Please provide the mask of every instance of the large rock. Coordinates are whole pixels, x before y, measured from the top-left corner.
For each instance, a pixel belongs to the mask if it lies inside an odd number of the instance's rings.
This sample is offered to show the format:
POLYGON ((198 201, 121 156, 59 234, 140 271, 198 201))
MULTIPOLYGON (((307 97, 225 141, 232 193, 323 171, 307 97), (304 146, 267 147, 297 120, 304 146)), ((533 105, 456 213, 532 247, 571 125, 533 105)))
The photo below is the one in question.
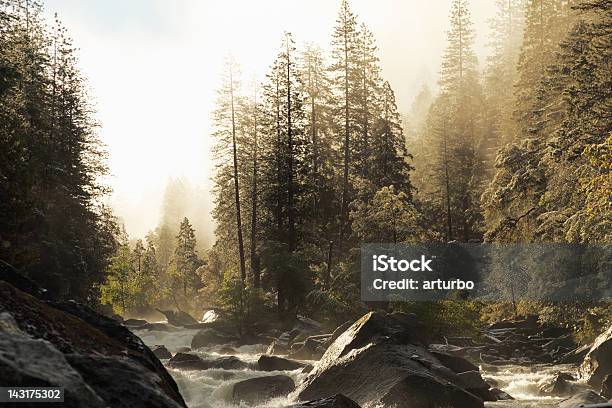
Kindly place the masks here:
POLYGON ((446 353, 438 351, 430 351, 430 355, 431 354, 447 367, 456 373, 459 373, 471 371, 478 371, 479 367, 464 358, 446 353))
POLYGON ((64 355, 57 348, 47 341, 39 339, 33 339, 23 333, 0 332, 0 383, 4 386, 26 386, 63 387, 65 391, 65 406, 70 407, 84 407, 101 408, 106 407, 106 403, 83 378, 79 372, 69 364, 64 355))
POLYGON ((302 363, 295 361, 275 356, 266 355, 262 355, 258 360, 257 365, 258 369, 262 371, 277 371, 294 370, 306 367, 306 365, 302 363))
POLYGON ((151 349, 155 356, 160 359, 168 359, 172 358, 172 355, 168 349, 163 345, 156 345, 151 349))
POLYGON ((203 359, 197 355, 188 353, 178 353, 168 361, 168 366, 175 369, 179 369, 187 371, 196 370, 221 369, 228 370, 241 370, 249 367, 248 363, 241 360, 234 356, 225 356, 213 359, 203 359))
POLYGON ((341 394, 337 394, 331 397, 330 397, 307 402, 289 406, 288 408, 360 408, 360 406, 356 403, 347 397, 341 394))
POLYGON ((456 384, 460 381, 454 372, 446 367, 421 345, 422 334, 415 330, 416 324, 404 315, 388 315, 372 312, 364 316, 338 337, 328 349, 309 375, 298 387, 299 400, 314 400, 341 393, 362 405, 375 405, 407 407, 416 408, 438 406, 461 406, 462 408, 483 407, 483 400, 456 384))
POLYGON ((573 392, 575 387, 572 384, 570 378, 566 375, 559 373, 554 377, 540 386, 539 391, 541 395, 556 396, 564 396, 571 395, 573 392))
POLYGON ((612 374, 612 324, 606 331, 596 338, 591 348, 585 357, 584 361, 580 368, 580 372, 583 378, 586 379, 587 383, 595 389, 601 389, 602 383, 606 376, 612 374))
POLYGON ((174 381, 158 359, 144 343, 117 320, 100 315, 88 307, 72 302, 55 303, 43 298, 34 297, 42 291, 28 285, 21 286, 27 293, 0 279, 0 313, 10 314, 23 333, 4 331, 5 345, 2 352, 5 357, 4 363, 0 363, 0 384, 7 385, 49 384, 54 385, 61 380, 75 391, 73 395, 67 392, 65 407, 96 407, 97 401, 103 401, 103 406, 132 407, 165 406, 170 407, 186 407, 174 381), (122 383, 131 378, 131 391, 151 400, 131 400, 127 397, 124 403, 115 403, 110 396, 122 394, 125 389, 122 383), (83 362, 101 368, 93 376, 83 362), (97 385, 102 383, 107 384, 104 393, 97 385), (44 376, 37 382, 29 381, 37 376, 44 376), (19 361, 19 365, 12 365, 9 361, 19 361), (80 380, 82 385, 75 389, 80 380), (74 372, 81 378, 75 378, 74 372), (33 352, 38 347, 39 353, 33 352))
POLYGON ((206 328, 197 332, 193 338, 191 344, 191 349, 197 349, 203 347, 208 347, 216 345, 223 344, 230 342, 232 339, 227 337, 214 329, 210 328, 206 328))
POLYGON ((183 311, 165 310, 155 309, 159 312, 163 314, 166 318, 169 324, 174 326, 178 326, 197 325, 199 322, 189 314, 183 311))
POLYGON ((238 382, 233 386, 232 397, 233 401, 238 404, 242 402, 253 405, 261 403, 273 398, 285 396, 292 392, 295 388, 295 383, 290 377, 282 375, 276 375, 274 376, 258 377, 238 382))
POLYGON ((595 404, 604 403, 607 401, 592 390, 588 390, 580 393, 568 399, 564 400, 559 404, 559 408, 576 408, 582 406, 581 404, 595 404))

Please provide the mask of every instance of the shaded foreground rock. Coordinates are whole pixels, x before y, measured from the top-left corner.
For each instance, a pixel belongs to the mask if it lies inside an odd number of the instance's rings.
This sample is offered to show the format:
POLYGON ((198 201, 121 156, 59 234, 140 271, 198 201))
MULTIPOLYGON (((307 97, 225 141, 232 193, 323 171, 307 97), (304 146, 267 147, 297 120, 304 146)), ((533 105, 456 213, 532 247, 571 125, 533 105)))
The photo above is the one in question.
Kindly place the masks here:
POLYGON ((602 384, 601 393, 602 396, 609 399, 612 399, 612 375, 607 375, 602 384))
POLYGON ((295 361, 275 356, 263 355, 258 359, 257 366, 261 371, 273 371, 294 370, 305 367, 306 365, 302 363, 295 361))
POLYGON ((307 402, 289 406, 288 408, 360 408, 360 406, 349 398, 341 394, 337 394, 331 397, 330 397, 307 402))
POLYGON ((591 348, 587 354, 580 368, 580 372, 583 378, 585 378, 588 384, 597 390, 601 389, 604 380, 606 376, 612 374, 612 325, 606 331, 596 338, 591 348))
MULTIPOLYGON (((98 314, 88 307, 72 302, 56 303, 38 298, 17 288, 9 282, 0 279, 0 314, 12 316, 20 330, 3 325, 0 353, 0 383, 5 386, 30 386, 34 385, 63 386, 67 389, 65 407, 95 407, 99 406, 128 407, 186 407, 174 381, 159 360, 141 340, 116 320, 98 314), (111 397, 127 392, 125 383, 130 383, 130 391, 142 398, 132 399, 128 396, 119 402, 111 397)), ((22 288, 34 294, 41 293, 27 285, 22 288)), ((1 273, 2 279, 10 279, 11 274, 1 273)))
POLYGON ((248 404, 257 404, 273 398, 287 395, 295 389, 295 383, 290 377, 282 375, 269 376, 253 378, 238 382, 233 387, 232 398, 235 403, 244 402, 248 404))
POLYGON ((407 407, 415 408, 437 406, 455 406, 465 408, 480 408, 484 406, 482 399, 467 391, 459 385, 461 381, 455 372, 446 367, 422 346, 423 335, 417 329, 418 325, 409 315, 397 314, 384 315, 379 313, 371 312, 361 318, 335 340, 298 389, 299 400, 314 400, 341 393, 360 404, 407 407))

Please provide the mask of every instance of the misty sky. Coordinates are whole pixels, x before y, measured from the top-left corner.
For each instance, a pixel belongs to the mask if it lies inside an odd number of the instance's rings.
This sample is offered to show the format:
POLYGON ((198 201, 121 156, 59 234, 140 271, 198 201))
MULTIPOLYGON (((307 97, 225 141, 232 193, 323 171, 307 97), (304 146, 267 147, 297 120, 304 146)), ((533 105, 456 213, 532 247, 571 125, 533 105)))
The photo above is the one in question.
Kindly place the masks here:
MULTIPOLYGON (((225 56, 230 53, 241 63, 244 81, 263 76, 276 54, 284 31, 292 32, 299 46, 306 41, 328 46, 339 6, 338 0, 46 0, 46 10, 50 17, 57 11, 80 49, 80 67, 87 76, 101 128, 100 133, 108 149, 112 177, 108 180, 114 191, 112 202, 117 214, 125 221, 128 234, 138 238, 157 225, 163 191, 169 177, 184 177, 194 186, 209 186, 210 113, 225 56)), ((400 111, 407 112, 415 94, 424 82, 435 85, 441 54, 445 46, 450 0, 351 0, 351 8, 375 34, 384 76, 395 90, 400 111)), ((482 64, 487 52, 488 21, 495 13, 493 0, 471 0, 472 17, 477 30, 476 49, 482 64)), ((204 199, 212 200, 209 193, 204 199)))

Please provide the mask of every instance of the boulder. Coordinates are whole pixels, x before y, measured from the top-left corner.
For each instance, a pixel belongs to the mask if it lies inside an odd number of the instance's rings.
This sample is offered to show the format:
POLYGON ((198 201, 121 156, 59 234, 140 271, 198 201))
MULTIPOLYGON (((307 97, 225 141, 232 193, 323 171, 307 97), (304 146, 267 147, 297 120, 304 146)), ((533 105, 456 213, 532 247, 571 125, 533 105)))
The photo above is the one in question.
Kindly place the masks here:
POLYGON ((27 386, 64 387, 65 393, 65 406, 70 407, 84 407, 101 408, 106 407, 106 403, 83 378, 79 372, 70 364, 59 350, 48 341, 32 338, 23 333, 9 333, 3 330, 0 334, 0 383, 4 386, 27 386))
POLYGON ((203 359, 197 355, 186 353, 178 353, 168 361, 168 366, 175 369, 179 369, 188 371, 197 370, 217 369, 232 370, 237 370, 244 369, 249 367, 248 363, 241 360, 234 356, 226 356, 213 359, 203 359))
POLYGON ((69 363, 78 370, 84 379, 101 398, 114 408, 144 407, 155 408, 178 407, 177 403, 169 398, 157 385, 161 380, 156 374, 139 365, 129 358, 121 358, 92 355, 70 354, 66 356, 69 363))
POLYGON ((608 399, 612 399, 612 375, 607 375, 602 383, 601 394, 604 397, 608 399))
POLYGON ((497 388, 491 388, 489 391, 490 395, 494 398, 495 398, 495 401, 511 400, 515 399, 509 394, 497 388))
POLYGON ((216 345, 228 343, 232 340, 219 332, 215 330, 210 328, 206 328, 201 330, 196 333, 192 340, 191 345, 191 349, 194 350, 203 347, 208 347, 216 345))
POLYGON ((178 353, 188 353, 192 350, 191 349, 190 347, 183 346, 185 347, 180 347, 175 351, 178 353))
POLYGON ((408 406, 412 408, 429 407, 433 404, 453 406, 460 406, 464 408, 484 407, 482 399, 467 391, 456 383, 460 381, 452 370, 444 366, 420 344, 421 335, 414 330, 414 324, 400 316, 371 312, 362 317, 337 338, 329 347, 313 370, 299 386, 297 392, 300 400, 314 400, 342 393, 361 405, 408 406))
POLYGON ((593 404, 604 403, 607 401, 592 390, 588 390, 580 393, 568 399, 564 400, 559 404, 559 408, 576 408, 581 406, 581 404, 593 404))
POLYGON ((159 312, 165 316, 169 324, 176 326, 181 326, 198 324, 199 322, 189 314, 185 312, 180 310, 176 311, 172 310, 165 310, 155 309, 159 312))
POLYGON ((337 394, 331 397, 315 400, 298 404, 290 406, 286 408, 360 408, 360 406, 356 403, 347 397, 341 394, 337 394))
POLYGON ((553 396, 564 396, 571 395, 574 388, 567 376, 560 373, 553 378, 541 385, 538 392, 542 395, 553 396))
POLYGON ((305 364, 301 363, 291 360, 275 356, 263 355, 258 359, 257 365, 258 369, 262 371, 277 371, 294 370, 304 368, 305 364))
POLYGON ((172 355, 167 349, 164 345, 156 345, 151 349, 153 353, 157 358, 162 359, 168 359, 172 358, 172 355))
POLYGON ((305 340, 303 345, 296 351, 288 355, 290 358, 302 360, 318 360, 322 356, 326 349, 323 346, 324 340, 320 341, 315 338, 310 337, 305 340))
POLYGON ((480 368, 464 358, 446 353, 437 351, 429 351, 435 357, 443 364, 447 367, 456 373, 459 373, 471 371, 478 371, 480 368))
POLYGON ((271 355, 287 355, 289 351, 289 347, 287 343, 277 339, 278 340, 273 340, 272 342, 268 347, 266 351, 266 354, 271 355))
POLYGON ((282 375, 277 375, 273 376, 259 377, 249 379, 235 383, 233 387, 232 396, 233 401, 238 404, 242 402, 253 405, 261 403, 273 398, 285 396, 292 392, 295 388, 295 383, 290 377, 282 375))
MULTIPOLYGON (((11 315, 22 332, 22 334, 4 329, 5 345, 1 352, 5 357, 4 362, 0 363, 0 383, 4 385, 39 385, 46 384, 66 387, 66 401, 63 406, 70 407, 124 406, 141 407, 151 406, 186 407, 176 384, 159 360, 144 343, 119 321, 99 314, 88 307, 74 302, 55 302, 35 295, 46 292, 33 288, 34 283, 23 286, 29 293, 24 292, 5 281, 0 279, 0 311, 11 315), (152 398, 150 404, 145 400, 131 400, 127 397, 125 402, 115 403, 111 394, 120 395, 124 390, 123 379, 130 380, 131 392, 152 398), (98 368, 94 377, 87 365, 98 368), (105 383, 106 391, 99 389, 97 385, 105 383)), ((5 322, 2 326, 10 329, 10 325, 5 322)))
POLYGON ((589 385, 595 389, 601 389, 603 381, 607 375, 612 374, 612 324, 606 331, 596 338, 585 358, 580 368, 581 376, 586 380, 589 385))
POLYGON ((149 323, 145 320, 139 319, 127 319, 123 321, 123 323, 124 325, 130 327, 140 327, 145 325, 149 323))

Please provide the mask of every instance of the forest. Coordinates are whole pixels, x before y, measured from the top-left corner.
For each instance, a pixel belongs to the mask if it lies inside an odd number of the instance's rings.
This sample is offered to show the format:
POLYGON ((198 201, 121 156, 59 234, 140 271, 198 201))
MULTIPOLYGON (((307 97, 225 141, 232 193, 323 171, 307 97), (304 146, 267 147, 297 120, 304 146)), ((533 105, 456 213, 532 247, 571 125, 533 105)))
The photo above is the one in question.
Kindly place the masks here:
MULTIPOLYGON (((161 306, 198 313, 211 308, 226 311, 241 332, 253 330, 260 319, 288 319, 300 315, 339 323, 373 308, 416 311, 443 330, 462 331, 484 319, 507 317, 514 312, 509 305, 459 301, 430 304, 365 305, 359 298, 359 244, 367 242, 610 243, 610 171, 612 71, 610 65, 612 4, 607 0, 498 0, 490 41, 492 54, 487 61, 478 61, 474 49, 474 31, 468 0, 453 0, 437 89, 422 88, 408 112, 398 112, 393 88, 382 75, 375 36, 343 0, 329 44, 299 46, 290 32, 279 34, 278 53, 262 83, 244 81, 240 64, 228 56, 213 115, 215 148, 210 155, 216 166, 213 178, 215 240, 211 247, 199 243, 182 201, 189 192, 177 179, 168 184, 161 220, 143 239, 131 239, 104 200, 110 189, 105 183, 107 153, 100 138, 87 84, 78 68, 78 53, 59 18, 48 24, 37 1, 4 0, 0 4, 0 94, 1 174, 0 235, 2 260, 62 299, 74 299, 135 317, 161 306)), ((593 333, 611 317, 608 304, 573 304, 571 308, 547 304, 552 319, 561 319, 593 333), (585 321, 585 309, 599 317, 585 321)), ((522 313, 542 309, 542 305, 522 303, 522 313)))

